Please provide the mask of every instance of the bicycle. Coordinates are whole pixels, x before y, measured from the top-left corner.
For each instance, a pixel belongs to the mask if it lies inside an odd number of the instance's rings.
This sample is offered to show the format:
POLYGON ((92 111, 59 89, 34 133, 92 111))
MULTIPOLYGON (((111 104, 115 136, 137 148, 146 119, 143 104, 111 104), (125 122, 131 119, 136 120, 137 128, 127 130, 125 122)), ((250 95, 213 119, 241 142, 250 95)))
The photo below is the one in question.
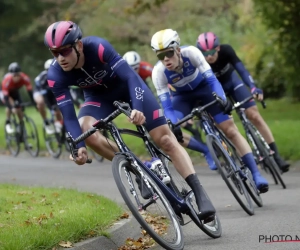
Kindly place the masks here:
POLYGON ((13 133, 7 133, 6 128, 5 131, 6 145, 12 155, 16 157, 20 151, 21 143, 24 143, 24 147, 29 153, 32 157, 38 157, 40 147, 38 134, 36 126, 32 118, 28 117, 25 112, 25 107, 32 106, 32 103, 21 103, 18 105, 22 108, 23 114, 23 123, 19 122, 16 114, 12 112, 10 119, 10 123, 13 129, 13 133))
MULTIPOLYGON (((251 146, 256 162, 262 166, 266 173, 271 173, 275 183, 277 185, 279 181, 284 189, 287 188, 281 176, 281 171, 273 156, 274 152, 270 148, 268 144, 265 140, 261 134, 253 124, 248 120, 246 116, 245 109, 240 107, 235 109, 238 116, 242 123, 245 133, 248 142, 251 146)), ((243 99, 243 104, 253 99, 253 96, 250 96, 244 100, 243 99)), ((266 108, 266 105, 264 101, 261 101, 263 108, 266 108)), ((229 100, 234 103, 233 99, 229 97, 229 100)))
MULTIPOLYGON (((165 164, 170 158, 166 155, 152 143, 146 130, 143 126, 136 126, 137 131, 128 129, 119 129, 111 122, 122 113, 129 116, 131 111, 129 104, 115 101, 114 105, 118 108, 104 119, 99 120, 94 124, 92 128, 85 132, 75 139, 68 138, 69 144, 74 159, 77 153, 76 144, 84 140, 92 134, 99 130, 103 129, 108 131, 120 150, 113 159, 112 164, 112 168, 114 179, 121 194, 127 206, 144 230, 160 245, 166 249, 175 250, 183 249, 184 245, 181 225, 185 225, 192 221, 205 233, 211 237, 216 238, 220 237, 222 231, 220 221, 216 213, 213 221, 206 224, 199 220, 197 213, 198 210, 192 190, 182 188, 174 182, 171 173, 165 164), (120 134, 127 134, 142 139, 151 156, 166 159, 168 159, 163 161, 163 166, 169 174, 171 179, 169 184, 164 184, 157 175, 144 164, 126 145, 120 134), (152 227, 149 223, 154 220, 160 220, 166 229, 167 233, 162 232, 158 228, 152 227), (182 214, 188 215, 192 220, 184 224, 182 214)), ((92 162, 89 158, 88 162, 92 162)))
POLYGON ((64 144, 66 149, 65 150, 70 151, 68 142, 67 142, 66 138, 66 134, 65 125, 64 127, 63 123, 59 129, 55 124, 55 113, 57 108, 56 104, 50 108, 50 113, 51 117, 49 121, 49 125, 48 125, 54 133, 50 134, 46 133, 45 127, 43 127, 43 134, 45 142, 46 147, 48 151, 53 158, 59 158, 62 152, 62 148, 64 144))
MULTIPOLYGON (((250 215, 254 215, 254 208, 252 200, 260 207, 264 206, 261 198, 260 193, 255 184, 251 173, 247 167, 244 164, 235 147, 232 143, 223 133, 215 124, 211 116, 206 112, 206 108, 217 103, 222 103, 222 99, 215 95, 216 99, 208 104, 194 108, 190 114, 186 116, 175 124, 171 126, 179 126, 190 119, 197 118, 203 131, 206 136, 206 143, 218 169, 218 170, 229 189, 237 201, 246 213, 250 215)), ((234 109, 238 108, 243 102, 235 104, 234 109)))

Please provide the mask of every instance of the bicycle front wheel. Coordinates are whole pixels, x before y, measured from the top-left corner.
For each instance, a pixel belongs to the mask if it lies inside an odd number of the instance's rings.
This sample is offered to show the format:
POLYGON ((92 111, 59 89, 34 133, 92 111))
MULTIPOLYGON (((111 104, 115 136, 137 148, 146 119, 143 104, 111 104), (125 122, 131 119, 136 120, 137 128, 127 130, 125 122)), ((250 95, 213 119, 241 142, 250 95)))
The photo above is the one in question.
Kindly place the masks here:
POLYGON ((10 133, 9 134, 6 130, 6 127, 4 126, 6 142, 7 147, 11 154, 16 157, 19 154, 20 150, 20 134, 18 130, 19 130, 17 123, 12 119, 11 119, 10 123, 13 129, 14 130, 10 133))
MULTIPOLYGON (((184 244, 182 230, 177 218, 169 202, 165 196, 152 178, 143 171, 143 173, 152 189, 153 193, 145 197, 145 193, 138 188, 138 178, 140 178, 140 188, 142 184, 141 181, 142 179, 139 172, 130 163, 124 155, 119 154, 113 158, 112 165, 113 175, 118 188, 126 204, 133 215, 139 223, 150 236, 160 245, 165 249, 174 250, 180 250, 184 248, 184 244), (142 196, 143 193, 144 199, 142 196)), ((151 190, 147 188, 149 192, 151 190)))
POLYGON ((37 157, 39 153, 40 148, 39 147, 39 139, 37 129, 35 124, 33 120, 29 117, 25 116, 24 119, 24 127, 23 136, 24 140, 25 148, 30 154, 33 157, 37 157))
POLYGON ((210 152, 214 160, 223 179, 231 192, 237 201, 247 214, 252 215, 254 214, 254 207, 249 194, 240 175, 240 169, 236 166, 232 166, 235 164, 234 153, 230 149, 229 145, 223 146, 219 140, 215 137, 211 135, 206 135, 206 142, 210 152))
POLYGON ((62 152, 62 148, 61 139, 62 136, 60 131, 56 131, 56 128, 53 122, 52 121, 49 125, 51 126, 53 131, 55 131, 55 133, 51 134, 47 134, 45 128, 43 128, 43 133, 46 147, 50 155, 54 158, 59 158, 62 152))
POLYGON ((254 129, 252 126, 248 126, 247 128, 248 130, 248 134, 249 132, 253 139, 253 140, 257 147, 259 152, 263 158, 263 163, 265 166, 271 173, 276 184, 278 183, 277 178, 285 190, 286 186, 281 176, 281 172, 279 167, 274 158, 270 153, 261 140, 257 137, 254 129))

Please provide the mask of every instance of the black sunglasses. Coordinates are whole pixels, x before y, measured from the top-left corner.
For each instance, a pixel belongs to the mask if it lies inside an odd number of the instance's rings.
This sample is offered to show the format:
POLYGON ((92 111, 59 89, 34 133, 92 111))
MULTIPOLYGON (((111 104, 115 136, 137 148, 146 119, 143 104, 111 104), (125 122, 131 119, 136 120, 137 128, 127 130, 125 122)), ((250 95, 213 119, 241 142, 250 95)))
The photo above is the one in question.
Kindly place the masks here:
POLYGON ((157 58, 160 60, 164 60, 165 57, 170 58, 172 58, 174 55, 175 51, 173 50, 167 50, 169 51, 162 52, 158 54, 157 53, 157 58))
POLYGON ((51 50, 50 48, 50 50, 53 55, 53 56, 57 58, 60 55, 64 57, 68 56, 72 51, 74 46, 73 45, 71 46, 63 49, 55 50, 51 50))

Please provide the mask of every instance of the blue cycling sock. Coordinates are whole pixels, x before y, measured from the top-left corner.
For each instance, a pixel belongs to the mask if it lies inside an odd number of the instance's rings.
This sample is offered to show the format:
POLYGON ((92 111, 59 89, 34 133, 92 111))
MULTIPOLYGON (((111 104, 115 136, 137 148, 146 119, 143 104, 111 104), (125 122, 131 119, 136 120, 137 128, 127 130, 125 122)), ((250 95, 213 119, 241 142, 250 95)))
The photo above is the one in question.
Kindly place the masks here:
POLYGON ((200 152, 204 154, 207 154, 209 151, 207 145, 203 143, 196 140, 195 138, 191 137, 191 138, 188 145, 187 144, 187 148, 195 151, 200 152))
POLYGON ((252 153, 249 153, 245 154, 245 155, 241 157, 243 162, 244 162, 244 163, 250 170, 252 174, 253 175, 260 174, 256 163, 255 161, 252 153))

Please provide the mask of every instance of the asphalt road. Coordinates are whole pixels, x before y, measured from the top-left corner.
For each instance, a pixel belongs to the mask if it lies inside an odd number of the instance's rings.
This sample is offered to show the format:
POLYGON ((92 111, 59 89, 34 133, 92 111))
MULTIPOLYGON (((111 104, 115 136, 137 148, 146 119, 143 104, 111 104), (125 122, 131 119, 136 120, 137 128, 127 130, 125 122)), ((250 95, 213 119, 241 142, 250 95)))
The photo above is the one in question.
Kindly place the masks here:
MULTIPOLYGON (((261 208, 256 207, 254 216, 247 215, 240 207, 231 194, 226 185, 218 174, 209 170, 206 166, 196 166, 196 170, 199 177, 215 206, 221 219, 223 234, 221 238, 215 240, 210 238, 191 223, 187 225, 183 228, 185 239, 185 249, 190 250, 206 249, 217 250, 221 250, 280 249, 300 249, 300 241, 267 243, 271 241, 300 239, 300 168, 293 166, 290 172, 283 175, 288 188, 284 190, 279 186, 274 185, 270 176, 264 175, 270 182, 270 192, 263 194, 264 206, 261 208)), ((0 183, 16 183, 24 185, 37 186, 47 186, 72 188, 82 191, 87 191, 106 196, 115 201, 123 204, 123 201, 114 182, 109 161, 102 163, 94 162, 90 165, 78 166, 67 160, 62 159, 58 160, 42 157, 36 159, 30 158, 26 155, 21 155, 16 158, 10 156, 0 155, 0 183)), ((156 249, 162 249, 158 247, 156 249)))

